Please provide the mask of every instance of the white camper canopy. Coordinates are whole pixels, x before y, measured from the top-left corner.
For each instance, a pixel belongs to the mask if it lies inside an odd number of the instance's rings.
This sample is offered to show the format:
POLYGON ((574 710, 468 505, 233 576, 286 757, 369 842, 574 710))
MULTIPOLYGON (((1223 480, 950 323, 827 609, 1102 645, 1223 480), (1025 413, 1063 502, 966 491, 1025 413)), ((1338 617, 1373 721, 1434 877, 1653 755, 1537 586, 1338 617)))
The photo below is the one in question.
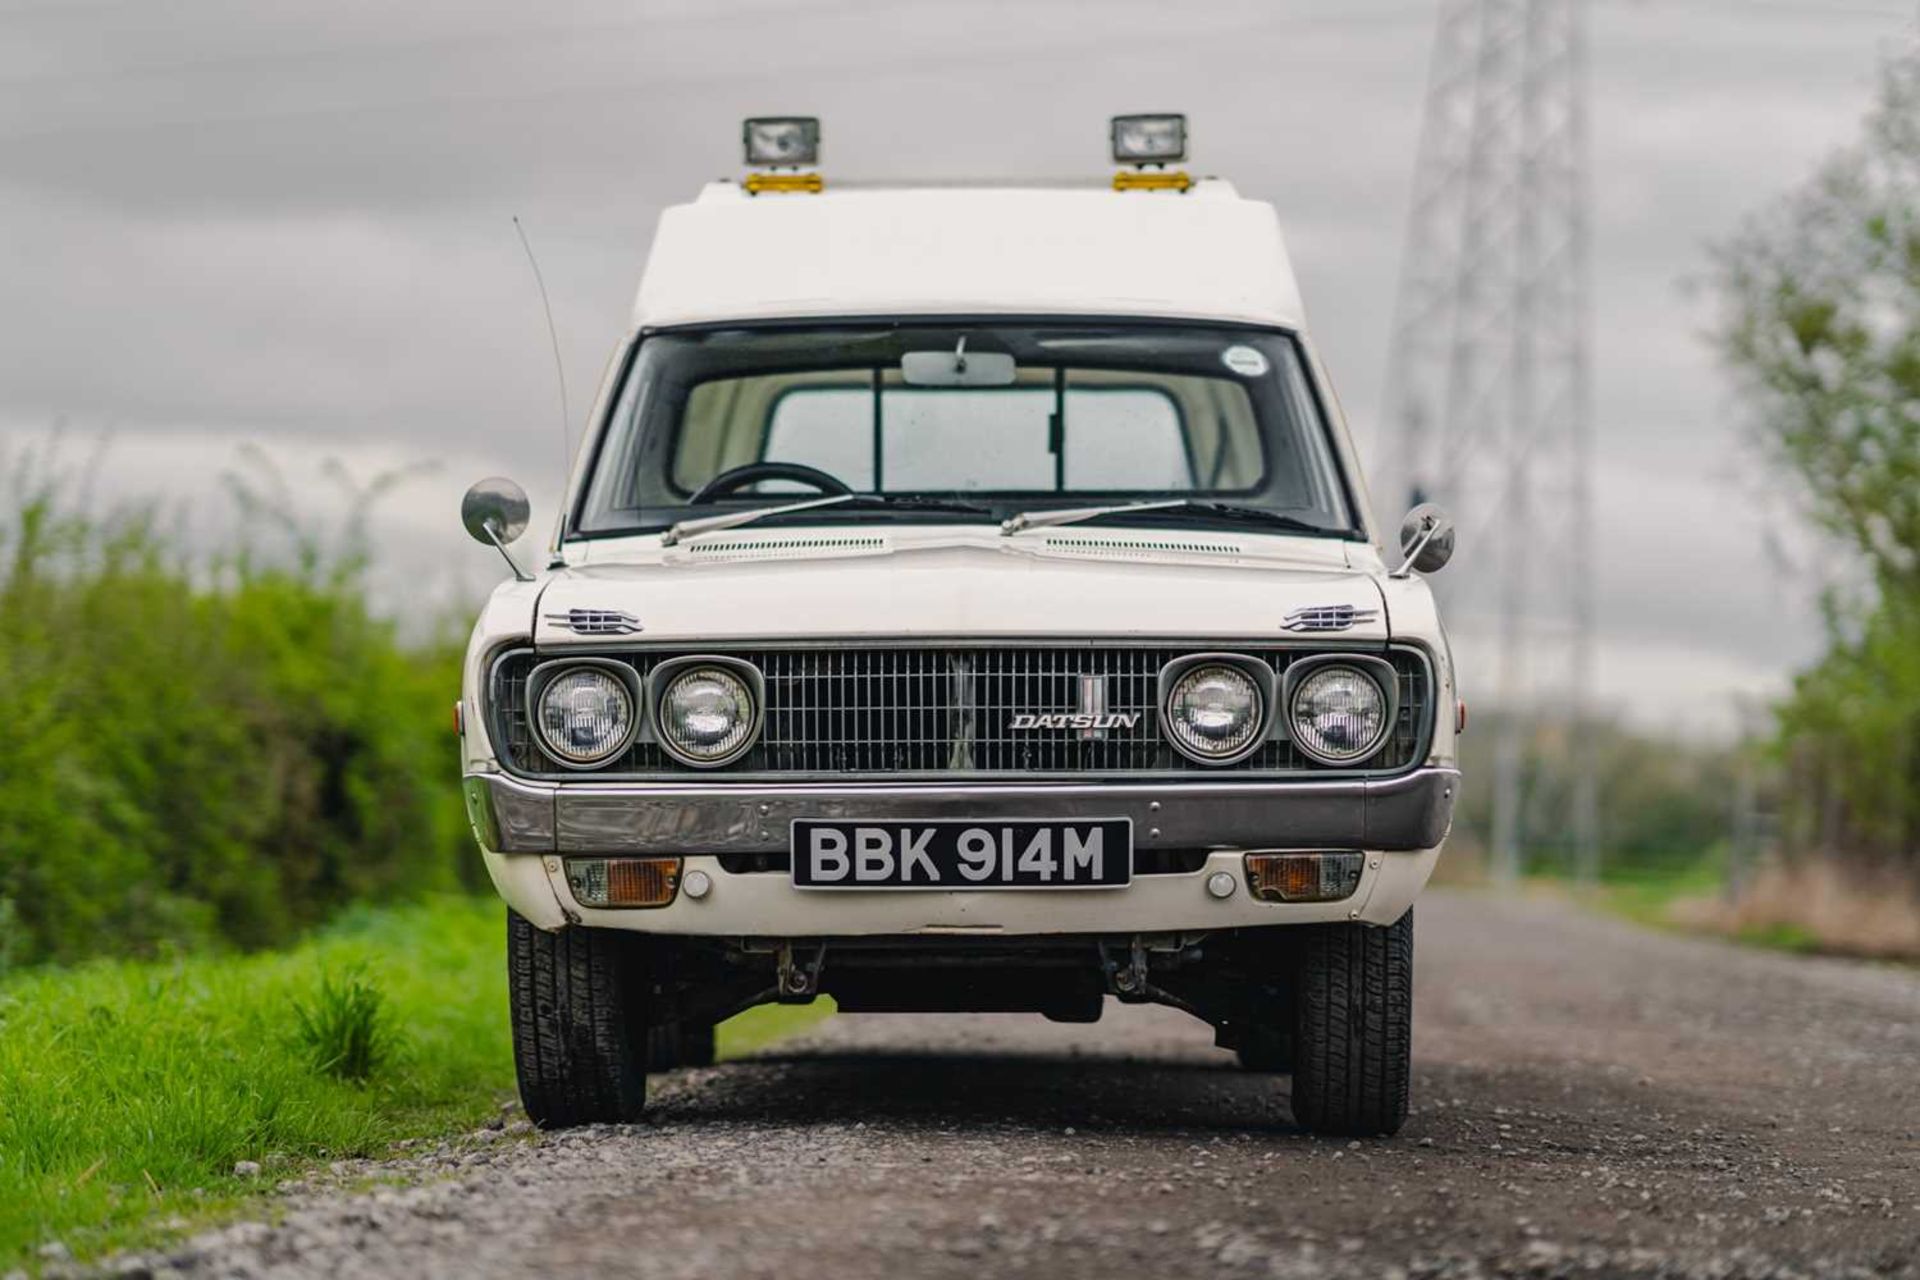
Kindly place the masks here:
POLYGON ((732 182, 711 183, 697 200, 664 211, 635 302, 636 328, 797 317, 995 314, 1170 317, 1300 328, 1305 321, 1300 296, 1272 206, 1244 199, 1225 181, 1208 179, 1182 193, 1076 188, 832 188, 820 193, 750 194, 732 182))

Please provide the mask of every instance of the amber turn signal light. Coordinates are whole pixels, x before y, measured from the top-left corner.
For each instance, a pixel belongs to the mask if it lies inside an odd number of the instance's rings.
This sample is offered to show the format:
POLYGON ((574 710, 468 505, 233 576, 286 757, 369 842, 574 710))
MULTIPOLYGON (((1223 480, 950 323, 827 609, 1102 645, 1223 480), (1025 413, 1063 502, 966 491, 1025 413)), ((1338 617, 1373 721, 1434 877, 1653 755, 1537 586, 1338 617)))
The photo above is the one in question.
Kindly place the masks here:
POLYGON ((1311 853, 1249 853, 1244 857, 1249 890, 1258 900, 1296 903, 1339 901, 1350 896, 1357 890, 1365 857, 1359 852, 1315 852, 1311 853))
POLYGON ((566 858, 566 876, 574 898, 584 907, 621 908, 662 907, 672 902, 677 892, 681 876, 681 859, 674 857, 657 858, 566 858))

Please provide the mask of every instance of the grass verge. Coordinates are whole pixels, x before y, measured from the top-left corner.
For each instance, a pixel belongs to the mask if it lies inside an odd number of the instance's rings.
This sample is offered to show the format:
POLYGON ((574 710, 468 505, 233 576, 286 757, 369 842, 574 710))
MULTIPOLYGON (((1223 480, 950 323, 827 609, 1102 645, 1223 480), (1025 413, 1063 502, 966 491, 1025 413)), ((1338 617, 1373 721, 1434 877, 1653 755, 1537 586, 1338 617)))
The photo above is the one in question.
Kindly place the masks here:
POLYGON ((1649 928, 1716 937, 1759 948, 1807 954, 1861 955, 1874 953, 1825 939, 1807 925, 1791 919, 1750 920, 1725 899, 1725 872, 1714 859, 1703 859, 1696 863, 1662 871, 1635 870, 1609 873, 1596 886, 1580 886, 1561 877, 1533 877, 1529 884, 1545 892, 1570 893, 1585 903, 1649 928))
POLYGON ((1683 927, 1671 915, 1677 903, 1718 894, 1721 890, 1724 875, 1717 864, 1704 859, 1696 863, 1662 871, 1614 871, 1606 874, 1589 891, 1593 901, 1611 912, 1646 926, 1671 930, 1683 927))
MULTIPOLYGON (((0 1272, 37 1263, 50 1245, 85 1259, 230 1217, 283 1179, 335 1158, 384 1156, 399 1139, 437 1137, 472 1130, 514 1094, 514 1078, 506 1015, 503 908, 494 900, 446 898, 415 906, 353 909, 314 937, 284 952, 239 956, 196 956, 161 962, 108 962, 15 974, 0 983, 0 1272), (383 1066, 363 1083, 318 1069, 295 1010, 317 999, 324 979, 346 975, 375 984, 396 1039, 383 1066), (241 1161, 259 1162, 260 1175, 235 1176, 241 1161)), ((826 1008, 774 1006, 751 1011, 721 1027, 720 1052, 734 1056, 820 1019, 826 1008)))

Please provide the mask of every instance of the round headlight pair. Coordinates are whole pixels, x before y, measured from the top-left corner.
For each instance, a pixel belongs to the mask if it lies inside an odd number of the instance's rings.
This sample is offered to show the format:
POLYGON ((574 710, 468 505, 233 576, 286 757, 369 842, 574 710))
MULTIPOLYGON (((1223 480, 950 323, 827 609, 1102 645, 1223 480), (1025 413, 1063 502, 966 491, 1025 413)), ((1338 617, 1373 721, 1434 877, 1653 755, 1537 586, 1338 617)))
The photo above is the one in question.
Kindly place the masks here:
MULTIPOLYGON (((539 686, 533 720, 542 747, 554 760, 572 768, 589 768, 607 762, 627 748, 638 729, 637 680, 628 668, 602 663, 582 663, 557 670, 539 686)), ((683 763, 705 768, 728 763, 750 747, 758 727, 756 696, 741 672, 720 664, 695 664, 669 669, 654 707, 655 730, 663 749, 683 763)))
MULTIPOLYGON (((1288 734, 1302 753, 1316 762, 1331 765, 1355 764, 1376 752, 1386 737, 1394 712, 1393 702, 1381 681, 1363 662, 1314 662, 1288 681, 1286 707, 1288 734)), ((1234 662, 1205 660, 1180 673, 1170 686, 1165 706, 1166 731, 1177 750, 1203 764, 1230 764, 1257 750, 1266 727, 1266 686, 1250 668, 1234 662)))

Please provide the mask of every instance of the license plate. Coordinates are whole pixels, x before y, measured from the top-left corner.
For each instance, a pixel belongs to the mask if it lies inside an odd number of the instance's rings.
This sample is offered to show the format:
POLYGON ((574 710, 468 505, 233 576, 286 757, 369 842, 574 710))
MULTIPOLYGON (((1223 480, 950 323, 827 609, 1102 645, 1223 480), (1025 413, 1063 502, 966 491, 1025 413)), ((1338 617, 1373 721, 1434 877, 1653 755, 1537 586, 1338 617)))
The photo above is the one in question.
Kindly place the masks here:
POLYGON ((1131 881, 1131 819, 1122 819, 1051 821, 956 820, 849 822, 797 819, 792 824, 792 884, 806 889, 1019 889, 1124 887, 1131 881))

